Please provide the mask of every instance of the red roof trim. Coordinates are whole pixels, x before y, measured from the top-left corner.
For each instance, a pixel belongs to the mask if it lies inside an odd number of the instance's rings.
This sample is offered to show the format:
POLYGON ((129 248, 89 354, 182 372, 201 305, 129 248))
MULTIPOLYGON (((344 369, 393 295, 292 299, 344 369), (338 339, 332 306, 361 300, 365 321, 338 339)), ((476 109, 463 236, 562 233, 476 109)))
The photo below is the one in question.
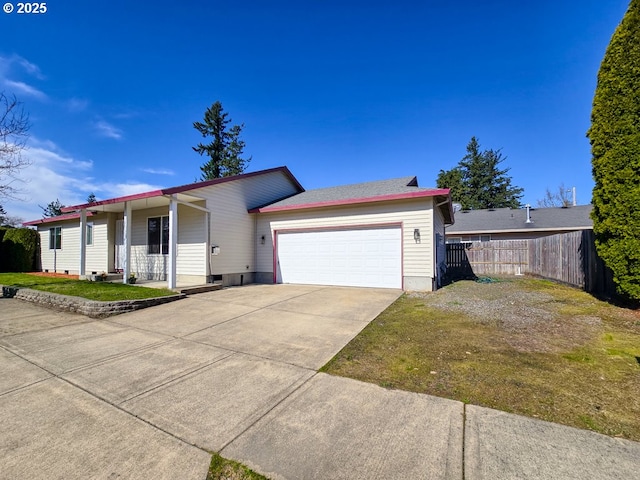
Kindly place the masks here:
POLYGON ((114 204, 123 202, 155 197, 163 195, 163 190, 155 190, 152 191, 120 197, 89 203, 73 206, 63 207, 61 210, 64 212, 74 212, 78 210, 85 209, 89 209, 97 206, 114 204))
POLYGON ((83 209, 89 209, 93 207, 149 198, 185 192, 209 186, 237 180, 271 173, 280 171, 287 176, 300 192, 305 191, 303 187, 286 166, 282 166, 249 173, 226 177, 174 187, 114 198, 100 201, 62 208, 62 212, 72 212, 83 209))
POLYGON ((327 207, 378 202, 399 200, 417 198, 433 197, 443 195, 449 196, 449 189, 435 189, 433 190, 385 195, 370 197, 356 198, 313 203, 292 205, 256 208, 249 211, 251 213, 264 213, 286 211, 327 207))
MULTIPOLYGON (((80 213, 75 212, 73 213, 69 213, 53 217, 49 217, 41 219, 22 223, 23 226, 35 226, 40 224, 53 223, 61 221, 76 219, 80 218, 80 213)), ((87 213, 87 217, 93 216, 93 213, 88 211, 87 213)))

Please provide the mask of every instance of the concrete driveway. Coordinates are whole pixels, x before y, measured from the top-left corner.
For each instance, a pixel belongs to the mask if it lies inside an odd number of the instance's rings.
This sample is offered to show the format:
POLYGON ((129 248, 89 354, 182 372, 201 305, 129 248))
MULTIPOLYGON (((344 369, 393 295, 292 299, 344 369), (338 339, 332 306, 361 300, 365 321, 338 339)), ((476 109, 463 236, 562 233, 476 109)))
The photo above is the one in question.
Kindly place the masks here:
POLYGON ((183 300, 103 320, 53 312, 12 299, 0 300, 0 478, 22 479, 117 478, 205 479, 211 450, 237 460, 274 479, 405 479, 412 478, 455 479, 527 479, 640 478, 640 444, 425 395, 399 391, 316 372, 343 346, 402 293, 394 290, 282 285, 253 285, 196 295, 183 300))
POLYGON ((316 374, 315 370, 324 364, 368 323, 400 295, 400 291, 285 285, 253 285, 197 295, 175 302, 103 320, 52 311, 11 299, 0 298, 0 369, 0 478, 29 478, 205 478, 210 456, 206 451, 220 451, 316 374))

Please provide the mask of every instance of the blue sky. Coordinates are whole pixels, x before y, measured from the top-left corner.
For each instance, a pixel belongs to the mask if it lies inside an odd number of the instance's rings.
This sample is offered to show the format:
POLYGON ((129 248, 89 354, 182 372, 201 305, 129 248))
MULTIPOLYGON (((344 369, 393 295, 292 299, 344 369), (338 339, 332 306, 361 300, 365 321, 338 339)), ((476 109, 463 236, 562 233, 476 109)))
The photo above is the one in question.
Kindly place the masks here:
POLYGON ((28 156, 33 164, 22 172, 22 201, 0 199, 8 213, 28 220, 41 217, 40 206, 58 198, 66 205, 82 203, 91 191, 100 199, 193 182, 204 159, 190 149, 202 139, 192 126, 215 100, 220 100, 234 123, 244 123, 245 155, 254 157, 248 171, 287 165, 306 189, 413 175, 417 175, 421 186, 434 186, 439 170, 452 168, 462 158, 471 135, 478 137, 482 148, 501 149, 514 184, 525 189, 524 201, 535 205, 548 188, 577 186, 578 203, 590 203, 592 186, 589 143, 586 137, 597 72, 609 40, 629 4, 627 0, 451 1, 312 0, 257 2, 185 1, 181 2, 81 1, 48 1, 45 15, 0 14, 0 91, 16 95, 30 115, 31 125, 28 156))

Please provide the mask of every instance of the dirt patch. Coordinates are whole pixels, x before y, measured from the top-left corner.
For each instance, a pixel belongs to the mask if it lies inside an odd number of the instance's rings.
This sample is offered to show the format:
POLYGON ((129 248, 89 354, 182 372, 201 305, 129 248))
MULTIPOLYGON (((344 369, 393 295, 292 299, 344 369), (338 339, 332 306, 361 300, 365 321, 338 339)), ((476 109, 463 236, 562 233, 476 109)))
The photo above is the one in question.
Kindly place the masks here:
POLYGON ((550 293, 538 291, 523 290, 521 283, 511 281, 507 279, 500 279, 492 283, 462 282, 433 293, 409 293, 410 298, 422 298, 427 306, 462 313, 470 319, 479 324, 495 327, 505 342, 517 350, 523 352, 556 352, 580 345, 592 337, 601 320, 598 316, 573 316, 560 314, 565 304, 550 293))
POLYGON ((31 275, 44 277, 59 278, 64 278, 78 280, 80 276, 76 275, 73 275, 61 273, 53 272, 30 272, 27 274, 31 275))

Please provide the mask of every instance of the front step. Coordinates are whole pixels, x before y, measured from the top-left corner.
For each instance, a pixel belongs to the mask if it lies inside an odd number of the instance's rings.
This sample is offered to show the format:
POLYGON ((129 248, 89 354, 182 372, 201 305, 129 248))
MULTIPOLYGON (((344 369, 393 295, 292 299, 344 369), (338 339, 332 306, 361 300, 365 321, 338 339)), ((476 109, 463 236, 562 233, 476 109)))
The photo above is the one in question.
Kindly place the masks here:
POLYGON ((178 289, 180 293, 184 294, 189 295, 214 291, 222 289, 222 285, 215 283, 213 284, 208 284, 197 286, 187 287, 178 289))

